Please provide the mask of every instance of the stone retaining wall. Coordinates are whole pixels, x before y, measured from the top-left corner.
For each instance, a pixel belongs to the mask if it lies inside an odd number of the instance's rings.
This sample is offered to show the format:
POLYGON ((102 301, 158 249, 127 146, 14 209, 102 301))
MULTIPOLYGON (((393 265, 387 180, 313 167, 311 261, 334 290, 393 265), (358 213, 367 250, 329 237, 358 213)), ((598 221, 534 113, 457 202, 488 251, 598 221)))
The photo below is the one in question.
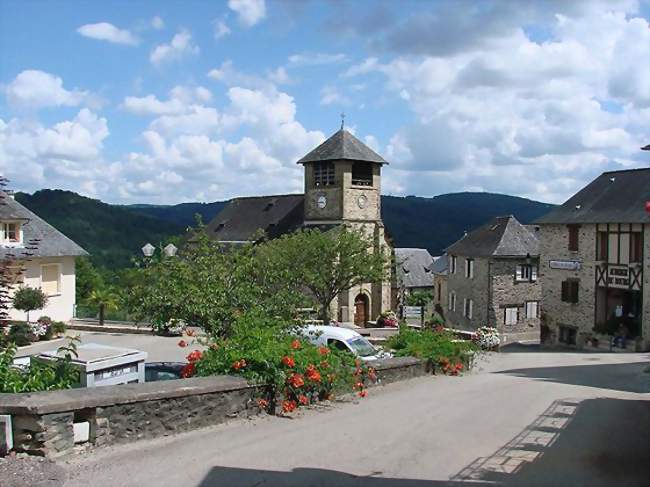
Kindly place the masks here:
MULTIPOLYGON (((255 399, 260 396, 260 386, 252 386, 242 378, 227 376, 216 376, 146 383, 21 394, 0 394, 0 414, 11 415, 14 450, 40 456, 55 457, 70 453, 77 442, 93 447, 132 442, 140 439, 153 438, 221 423, 230 418, 245 417, 259 412, 255 399), (75 438, 75 430, 84 430, 87 422, 88 438, 75 438)), ((374 365, 381 385, 426 374, 426 367, 423 361, 408 356, 377 361, 374 365)))

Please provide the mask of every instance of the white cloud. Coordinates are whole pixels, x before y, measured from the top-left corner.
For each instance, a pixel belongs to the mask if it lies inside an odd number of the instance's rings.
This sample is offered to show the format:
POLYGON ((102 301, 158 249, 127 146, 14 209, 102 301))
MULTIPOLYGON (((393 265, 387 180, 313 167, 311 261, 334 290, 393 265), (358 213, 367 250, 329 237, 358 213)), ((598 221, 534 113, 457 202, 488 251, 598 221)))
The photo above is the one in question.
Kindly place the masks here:
POLYGON ((303 53, 299 54, 290 55, 288 59, 289 66, 295 67, 300 66, 312 66, 343 63, 347 61, 347 56, 342 53, 333 54, 327 53, 303 53))
POLYGON ((37 70, 25 70, 18 74, 4 89, 7 99, 10 105, 20 108, 37 109, 46 107, 69 106, 78 106, 88 98, 88 92, 76 90, 66 90, 63 86, 63 82, 61 78, 49 73, 37 70))
POLYGON ((232 10, 237 13, 240 23, 246 27, 251 27, 258 23, 266 17, 266 9, 265 0, 228 0, 228 7, 232 10))
POLYGON ((151 51, 150 58, 150 62, 157 66, 170 62, 180 60, 189 56, 198 55, 200 50, 198 46, 193 43, 191 33, 185 29, 174 35, 174 36, 169 44, 161 44, 157 46, 151 51))
POLYGON ((154 16, 151 20, 151 25, 154 29, 159 30, 163 29, 165 26, 164 20, 159 16, 154 16))
POLYGON ((238 86, 250 88, 265 89, 275 89, 275 84, 290 84, 292 81, 284 68, 280 67, 275 70, 268 71, 265 76, 247 73, 237 70, 231 60, 223 61, 220 67, 210 70, 207 75, 211 79, 223 83, 228 86, 238 86))
POLYGON ((327 85, 321 89, 320 105, 330 105, 334 104, 339 105, 346 105, 350 103, 350 99, 344 95, 343 96, 335 86, 327 85))
POLYGON ((176 115, 187 112, 193 104, 209 102, 212 98, 212 94, 207 88, 200 86, 191 88, 180 86, 176 86, 170 91, 168 100, 164 101, 160 100, 155 96, 150 94, 143 97, 126 96, 121 106, 126 110, 134 114, 142 116, 176 115))
POLYGON ((214 20, 214 29, 213 31, 215 39, 220 39, 230 34, 232 30, 228 26, 224 20, 214 20))
POLYGON ((95 196, 93 188, 98 189, 106 175, 102 159, 103 142, 109 134, 106 118, 99 117, 85 107, 71 120, 59 122, 50 127, 44 127, 39 123, 12 119, 6 123, 0 120, 0 172, 12 181, 12 186, 18 189, 50 187, 65 188, 75 190, 84 189, 86 193, 95 196))
POLYGON ((83 36, 94 39, 106 41, 111 43, 127 45, 134 45, 138 44, 138 40, 132 33, 127 30, 118 28, 113 24, 105 22, 101 22, 99 23, 83 25, 77 29, 77 32, 83 36))

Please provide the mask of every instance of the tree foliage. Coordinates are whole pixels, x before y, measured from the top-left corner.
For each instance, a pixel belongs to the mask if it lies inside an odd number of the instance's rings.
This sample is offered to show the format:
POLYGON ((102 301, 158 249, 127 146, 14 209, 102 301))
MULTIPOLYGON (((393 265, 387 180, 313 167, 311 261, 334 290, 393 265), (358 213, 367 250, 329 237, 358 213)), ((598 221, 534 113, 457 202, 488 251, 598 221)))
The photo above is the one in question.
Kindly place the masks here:
POLYGON ((316 229, 309 229, 285 235, 278 239, 267 243, 264 247, 264 252, 269 256, 268 260, 278 268, 292 273, 293 279, 309 291, 318 304, 321 318, 325 324, 330 322, 330 304, 340 293, 360 284, 378 282, 388 277, 389 268, 389 257, 380 249, 373 245, 372 241, 357 231, 341 227, 328 232, 322 232, 316 229))
POLYGON ((42 290, 28 287, 22 287, 16 291, 13 298, 13 305, 16 309, 27 312, 27 319, 29 322, 29 313, 32 311, 44 308, 47 304, 48 298, 42 290))
POLYGON ((275 319, 283 320, 289 324, 294 317, 294 310, 303 303, 304 298, 298 290, 292 271, 279 268, 267 260, 268 256, 260 252, 257 246, 249 244, 227 248, 207 236, 203 228, 199 228, 178 257, 157 257, 144 261, 126 294, 126 304, 132 314, 143 320, 149 320, 158 331, 166 331, 172 322, 179 320, 190 326, 199 326, 212 336, 230 336, 236 320, 246 313, 263 313, 275 319))

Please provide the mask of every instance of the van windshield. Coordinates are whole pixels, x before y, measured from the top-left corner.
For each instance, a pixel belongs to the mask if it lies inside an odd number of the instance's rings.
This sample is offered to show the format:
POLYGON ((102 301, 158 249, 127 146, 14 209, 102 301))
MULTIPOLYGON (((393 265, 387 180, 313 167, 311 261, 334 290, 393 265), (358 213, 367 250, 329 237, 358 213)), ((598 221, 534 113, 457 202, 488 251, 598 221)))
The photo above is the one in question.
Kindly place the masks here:
POLYGON ((365 338, 361 337, 350 339, 347 343, 359 356, 364 357, 374 355, 376 354, 376 350, 374 348, 365 338))

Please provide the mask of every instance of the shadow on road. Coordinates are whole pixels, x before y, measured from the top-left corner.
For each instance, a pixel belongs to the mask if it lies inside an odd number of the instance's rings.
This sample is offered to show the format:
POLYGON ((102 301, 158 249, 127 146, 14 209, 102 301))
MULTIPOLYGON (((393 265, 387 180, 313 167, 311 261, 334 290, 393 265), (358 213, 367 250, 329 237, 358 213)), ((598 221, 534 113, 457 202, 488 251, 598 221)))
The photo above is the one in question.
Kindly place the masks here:
POLYGON ((643 361, 619 364, 597 364, 551 367, 541 367, 505 370, 494 373, 504 374, 546 381, 620 391, 640 393, 650 392, 650 374, 643 372, 650 365, 650 361, 643 361))
POLYGON ((647 442, 650 437, 650 401, 611 399, 569 400, 556 401, 530 425, 504 446, 489 456, 478 458, 449 480, 427 480, 381 477, 382 471, 369 476, 356 476, 341 471, 312 468, 297 468, 287 472, 214 466, 200 483, 200 487, 224 486, 235 487, 304 487, 320 486, 355 487, 454 487, 463 486, 484 487, 497 485, 514 486, 629 487, 646 486, 650 473, 650 449, 647 442))
POLYGON ((647 486, 650 475, 650 401, 598 398, 579 402, 571 400, 556 401, 534 422, 507 444, 488 457, 477 459, 453 477, 453 481, 466 481, 489 482, 499 485, 544 486, 626 487, 647 486))
POLYGON ((284 472, 223 467, 214 467, 198 486, 200 487, 213 487, 217 486, 240 487, 262 486, 267 487, 399 487, 425 487, 447 486, 451 487, 469 485, 479 487, 493 486, 494 484, 486 482, 446 481, 438 481, 411 479, 390 478, 371 476, 357 476, 338 471, 312 468, 296 468, 289 472, 284 472))

